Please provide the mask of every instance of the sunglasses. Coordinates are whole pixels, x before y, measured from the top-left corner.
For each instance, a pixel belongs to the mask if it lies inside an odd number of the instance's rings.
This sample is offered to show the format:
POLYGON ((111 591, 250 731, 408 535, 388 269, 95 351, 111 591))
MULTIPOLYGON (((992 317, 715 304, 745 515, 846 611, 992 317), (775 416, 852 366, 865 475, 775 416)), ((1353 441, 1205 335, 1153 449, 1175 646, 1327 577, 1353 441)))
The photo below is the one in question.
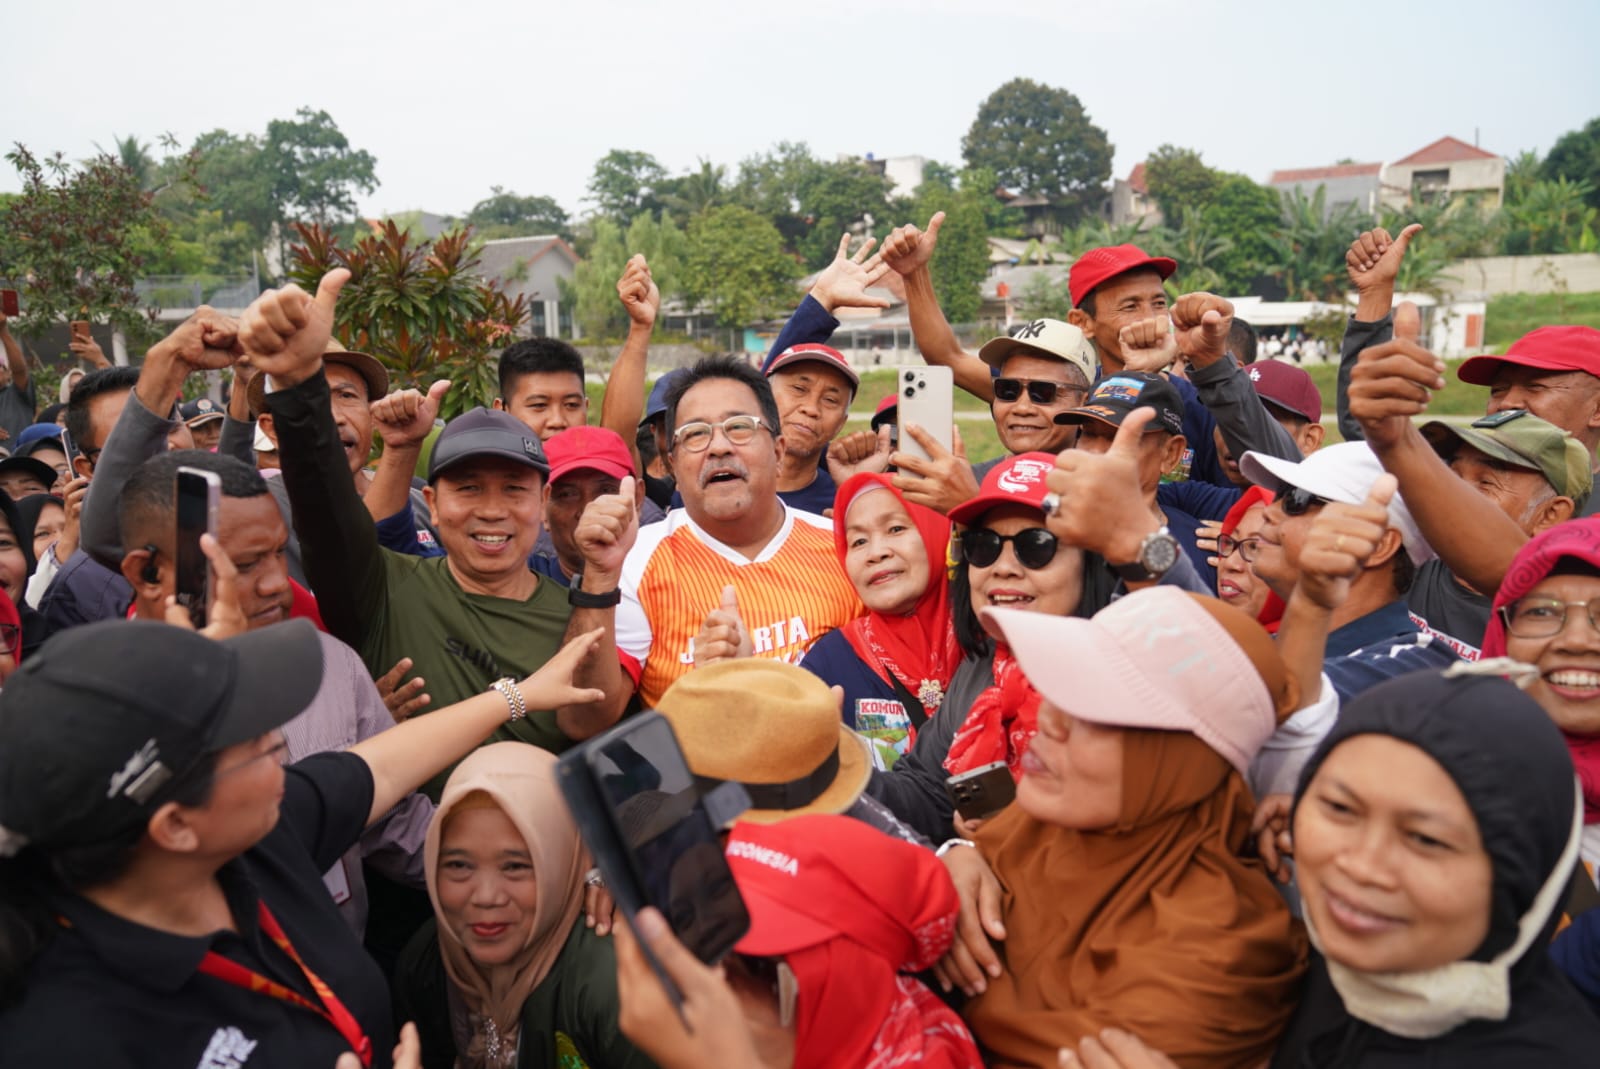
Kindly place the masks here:
POLYGON ((996 378, 991 382, 996 401, 1007 403, 1017 402, 1025 388, 1031 402, 1037 405, 1048 405, 1073 402, 1082 399, 1086 391, 1082 388, 1058 382, 1009 378, 996 378))
POLYGON ((1012 543, 1014 552, 1020 564, 1030 570, 1038 570, 1050 564, 1058 551, 1058 539, 1053 533, 1043 527, 1031 527, 1011 535, 1001 535, 991 530, 981 529, 963 531, 959 537, 962 558, 968 563, 978 567, 989 567, 997 561, 1005 543, 1012 543))
POLYGON ((1329 504, 1328 499, 1318 496, 1303 488, 1295 487, 1280 496, 1278 500, 1285 515, 1292 517, 1303 515, 1313 507, 1319 507, 1329 504))

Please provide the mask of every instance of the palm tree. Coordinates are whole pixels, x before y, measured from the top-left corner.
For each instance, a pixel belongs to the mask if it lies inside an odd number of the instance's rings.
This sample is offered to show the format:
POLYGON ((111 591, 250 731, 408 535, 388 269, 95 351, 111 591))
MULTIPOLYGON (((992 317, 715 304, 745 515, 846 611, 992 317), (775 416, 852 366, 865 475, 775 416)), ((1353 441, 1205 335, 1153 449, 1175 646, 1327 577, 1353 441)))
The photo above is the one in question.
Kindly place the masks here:
POLYGON ((1513 253, 1545 254, 1594 251, 1597 245, 1595 226, 1597 210, 1586 202, 1593 192, 1593 186, 1588 181, 1574 181, 1563 178, 1534 182, 1518 203, 1506 209, 1512 231, 1507 238, 1507 251, 1513 253))
POLYGON ((1265 268, 1267 274, 1280 280, 1290 300, 1341 302, 1348 284, 1344 257, 1351 242, 1364 228, 1367 220, 1353 203, 1342 204, 1330 212, 1326 203, 1326 186, 1320 186, 1309 199, 1298 188, 1282 193, 1283 227, 1267 239, 1273 251, 1273 262, 1265 268))
POLYGON ((135 176, 141 189, 149 192, 156 184, 158 164, 150 152, 150 146, 139 141, 136 136, 130 135, 126 137, 114 137, 115 152, 108 152, 96 142, 95 147, 103 155, 111 156, 135 176))
POLYGON ((1220 289, 1223 280, 1215 264, 1233 248, 1232 240, 1216 232, 1197 207, 1190 205, 1183 208, 1177 228, 1163 228, 1165 240, 1154 248, 1176 260, 1180 266, 1179 284, 1182 292, 1220 289))
POLYGON ((714 164, 706 158, 700 158, 698 171, 691 172, 672 181, 670 190, 663 195, 663 201, 668 210, 684 219, 691 219, 710 209, 725 203, 728 195, 727 172, 725 165, 714 164))

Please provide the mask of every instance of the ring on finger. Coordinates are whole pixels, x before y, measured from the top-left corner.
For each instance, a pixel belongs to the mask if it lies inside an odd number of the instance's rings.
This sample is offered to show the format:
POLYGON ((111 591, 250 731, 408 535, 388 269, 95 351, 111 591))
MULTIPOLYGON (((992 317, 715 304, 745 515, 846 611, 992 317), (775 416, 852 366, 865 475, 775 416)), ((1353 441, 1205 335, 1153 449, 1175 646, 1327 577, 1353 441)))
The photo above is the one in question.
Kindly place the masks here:
POLYGON ((1060 495, 1052 491, 1047 493, 1041 501, 1041 509, 1046 517, 1054 515, 1060 508, 1062 503, 1062 499, 1060 495))
POLYGON ((584 879, 584 883, 590 887, 604 888, 604 882, 602 877, 598 868, 591 868, 586 873, 584 879))
POLYGON ((1341 534, 1336 537, 1333 548, 1335 552, 1343 552, 1343 548, 1345 537, 1341 534))

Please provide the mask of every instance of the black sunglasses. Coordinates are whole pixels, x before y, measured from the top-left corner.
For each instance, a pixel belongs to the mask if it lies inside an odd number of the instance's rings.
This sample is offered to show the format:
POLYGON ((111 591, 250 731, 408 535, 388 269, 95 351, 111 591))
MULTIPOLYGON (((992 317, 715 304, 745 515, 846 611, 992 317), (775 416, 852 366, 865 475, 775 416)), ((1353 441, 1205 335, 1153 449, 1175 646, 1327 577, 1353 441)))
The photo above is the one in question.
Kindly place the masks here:
POLYGON ((1011 542, 1019 563, 1029 570, 1038 570, 1050 564, 1058 550, 1058 539, 1053 533, 1042 527, 1025 528, 1013 535, 1002 535, 987 529, 964 530, 959 537, 962 559, 976 567, 989 567, 997 561, 1005 543, 1011 542))
POLYGON ((1303 515, 1313 507, 1327 505, 1329 501, 1302 488, 1296 487, 1286 492, 1278 499, 1285 515, 1292 517, 1303 515))
POLYGON ((992 381, 993 394, 997 401, 1008 403, 1018 401, 1025 386, 1031 402, 1037 405, 1049 405, 1083 397, 1086 391, 1082 388, 1057 382, 1008 378, 997 378, 992 381))

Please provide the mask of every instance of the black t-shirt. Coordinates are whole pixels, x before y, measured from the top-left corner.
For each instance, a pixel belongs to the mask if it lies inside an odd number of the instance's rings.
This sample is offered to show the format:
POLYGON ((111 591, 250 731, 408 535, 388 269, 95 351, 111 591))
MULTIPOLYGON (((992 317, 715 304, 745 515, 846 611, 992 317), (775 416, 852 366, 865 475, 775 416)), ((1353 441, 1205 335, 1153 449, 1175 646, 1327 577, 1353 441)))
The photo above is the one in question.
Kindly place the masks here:
POLYGON ((124 920, 79 897, 65 895, 56 905, 65 923, 31 967, 23 1000, 0 1012, 0 1059, 6 1066, 81 1066, 96 1069, 330 1069, 348 1045, 320 1013, 198 973, 199 963, 209 949, 318 1002, 299 967, 262 932, 257 922, 257 902, 265 902, 295 950, 355 1016, 373 1045, 373 1067, 390 1067, 395 1035, 386 980, 338 911, 320 876, 358 840, 373 801, 373 780, 365 761, 349 753, 323 753, 288 768, 278 824, 263 840, 217 872, 239 930, 199 938, 173 935, 124 920))
MULTIPOLYGON (((1406 600, 1409 610, 1424 620, 1430 629, 1467 648, 1474 654, 1480 649, 1491 614, 1492 600, 1465 588, 1439 559, 1433 559, 1420 566, 1406 600)), ((1465 656, 1469 653, 1457 647, 1457 652, 1465 656)))

